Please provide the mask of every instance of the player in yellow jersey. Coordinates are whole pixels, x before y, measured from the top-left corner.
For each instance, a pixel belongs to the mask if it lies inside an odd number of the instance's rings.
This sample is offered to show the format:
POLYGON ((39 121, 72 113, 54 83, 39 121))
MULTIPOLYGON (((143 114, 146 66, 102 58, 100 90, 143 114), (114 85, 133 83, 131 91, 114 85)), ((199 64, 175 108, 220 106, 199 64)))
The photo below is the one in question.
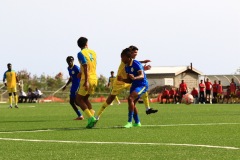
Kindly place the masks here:
POLYGON ((77 43, 81 50, 78 54, 77 56, 80 64, 81 70, 82 71, 80 85, 76 95, 76 102, 87 116, 88 118, 88 123, 86 127, 87 128, 91 128, 94 126, 96 119, 94 116, 94 111, 92 108, 91 102, 89 100, 89 96, 95 93, 95 91, 97 84, 97 75, 96 70, 97 58, 96 53, 92 50, 88 49, 88 39, 84 37, 80 37, 77 42, 77 43))
POLYGON ((3 80, 4 83, 7 88, 9 95, 9 101, 10 105, 9 108, 12 108, 12 102, 13 102, 12 98, 12 94, 13 94, 15 103, 15 108, 18 108, 18 99, 16 94, 17 90, 17 83, 20 86, 18 77, 15 71, 11 69, 13 68, 12 67, 11 63, 8 63, 7 66, 8 70, 4 73, 3 80))
MULTIPOLYGON (((117 95, 121 93, 124 89, 130 89, 131 85, 131 84, 120 81, 116 79, 113 84, 113 87, 111 93, 108 97, 107 99, 102 105, 96 116, 97 121, 98 120, 105 109, 105 108, 111 104, 117 95)), ((143 101, 145 105, 146 109, 146 114, 149 114, 158 112, 158 110, 153 110, 155 109, 151 108, 149 104, 148 94, 146 91, 146 93, 142 95, 143 101)), ((118 69, 117 77, 122 77, 122 79, 127 79, 127 74, 125 70, 125 64, 121 61, 120 65, 118 69)), ((134 60, 138 52, 138 48, 136 47, 133 48, 131 45, 130 47, 132 51, 132 57, 134 60)), ((142 61, 139 62, 143 63, 147 63, 151 61, 149 60, 146 60, 142 61)), ((150 66, 146 66, 145 64, 144 69, 146 70, 151 68, 150 66)))
MULTIPOLYGON (((112 71, 110 72, 111 76, 109 78, 108 83, 108 87, 110 87, 110 91, 112 91, 114 80, 115 82, 116 77, 114 75, 114 71, 112 71)), ((120 102, 117 96, 116 95, 115 100, 118 104, 119 106, 120 104, 120 102)), ((112 103, 109 105, 113 105, 113 101, 112 103)))

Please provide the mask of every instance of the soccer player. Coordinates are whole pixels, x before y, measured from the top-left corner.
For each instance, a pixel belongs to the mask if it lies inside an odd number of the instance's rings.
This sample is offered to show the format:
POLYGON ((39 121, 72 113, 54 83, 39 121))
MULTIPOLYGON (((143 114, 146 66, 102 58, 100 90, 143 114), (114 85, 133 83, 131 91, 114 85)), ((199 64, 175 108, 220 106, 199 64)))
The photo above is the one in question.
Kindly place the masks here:
POLYGON ((81 50, 78 54, 77 56, 81 67, 81 73, 82 71, 80 85, 76 95, 76 98, 77 106, 78 104, 87 116, 88 118, 88 123, 86 127, 87 128, 92 128, 96 122, 96 118, 94 116, 94 112, 95 112, 92 108, 91 102, 89 100, 90 95, 94 94, 97 84, 97 75, 96 71, 97 57, 96 53, 88 48, 88 39, 84 37, 80 37, 77 42, 77 43, 81 50))
POLYGON ((199 87, 199 103, 201 103, 205 104, 205 93, 204 95, 205 87, 205 83, 204 85, 203 80, 200 80, 199 87))
POLYGON ((68 63, 68 68, 67 68, 70 76, 67 82, 63 88, 62 87, 63 92, 69 84, 72 83, 70 91, 70 102, 69 102, 75 112, 76 112, 77 116, 78 117, 73 120, 83 120, 84 118, 81 113, 78 109, 75 103, 76 97, 76 93, 79 87, 80 82, 80 78, 77 76, 82 73, 80 73, 80 68, 76 65, 74 63, 74 58, 72 56, 68 56, 66 59, 67 65, 68 63))
POLYGON ((212 103, 211 98, 211 94, 212 84, 209 80, 209 78, 206 79, 206 81, 205 81, 205 77, 204 80, 206 89, 205 87, 206 98, 206 102, 207 101, 210 103, 212 103))
POLYGON ((3 81, 5 85, 7 88, 9 95, 9 101, 10 105, 9 108, 12 108, 12 102, 13 104, 12 95, 13 93, 15 104, 15 108, 18 108, 18 99, 16 94, 17 90, 17 84, 18 84, 20 88, 20 85, 19 80, 17 75, 15 71, 13 70, 12 69, 12 65, 13 64, 9 63, 7 65, 8 70, 4 73, 3 77, 3 81))
MULTIPOLYGON (((109 95, 107 99, 102 105, 100 109, 97 114, 96 118, 99 119, 104 110, 111 104, 117 95, 121 93, 124 89, 130 89, 131 85, 130 83, 126 83, 117 79, 116 79, 113 84, 112 90, 110 95, 109 95)), ((142 96, 144 104, 145 104, 146 112, 146 114, 156 113, 159 110, 155 110, 152 108, 150 108, 149 100, 147 91, 142 96)), ((127 74, 125 70, 125 64, 122 62, 121 61, 119 68, 118 67, 117 77, 120 76, 124 78, 122 79, 126 79, 127 78, 127 74)), ((135 58, 138 52, 138 50, 135 46, 134 48, 130 46, 131 48, 131 55, 134 59, 135 58)), ((142 63, 146 63, 151 62, 148 60, 144 60, 146 61, 139 61, 142 63)), ((145 66, 145 69, 149 69, 151 67, 149 66, 145 66)))
MULTIPOLYGON (((114 71, 112 71, 110 72, 111 76, 109 77, 108 84, 109 89, 110 87, 110 93, 112 91, 114 80, 115 82, 116 77, 114 75, 114 71)), ((117 96, 116 95, 115 100, 118 104, 119 106, 121 104, 117 96)), ((113 101, 112 103, 109 105, 113 105, 113 101)))
POLYGON ((136 107, 136 104, 138 100, 141 96, 143 94, 148 90, 148 83, 142 64, 138 61, 132 58, 131 52, 131 48, 127 48, 122 51, 121 56, 122 61, 126 66, 125 65, 125 70, 127 74, 128 75, 126 79, 124 79, 120 76, 118 76, 118 80, 123 81, 126 83, 132 83, 130 90, 130 94, 128 97, 128 110, 129 108, 128 117, 128 121, 126 125, 123 127, 127 128, 131 128, 133 126, 141 126, 140 120, 138 115, 138 111, 136 107), (132 123, 132 119, 134 119, 135 123, 133 125, 132 123))
POLYGON ((234 83, 234 78, 232 78, 231 81, 230 85, 231 99, 231 103, 234 103, 236 96, 236 92, 237 86, 235 82, 234 83))

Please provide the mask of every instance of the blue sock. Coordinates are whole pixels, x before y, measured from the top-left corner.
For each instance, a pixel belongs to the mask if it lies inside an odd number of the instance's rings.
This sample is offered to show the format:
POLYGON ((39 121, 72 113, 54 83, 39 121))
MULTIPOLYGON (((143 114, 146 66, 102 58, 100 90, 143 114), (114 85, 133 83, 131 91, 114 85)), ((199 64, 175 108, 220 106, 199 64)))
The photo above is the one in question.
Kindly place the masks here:
POLYGON ((128 122, 132 122, 134 112, 133 111, 129 111, 128 116, 128 122))
POLYGON ((75 113, 77 113, 78 117, 82 116, 81 112, 79 110, 75 113))
POLYGON ((134 114, 133 117, 135 121, 135 123, 139 123, 140 121, 138 114, 134 114))

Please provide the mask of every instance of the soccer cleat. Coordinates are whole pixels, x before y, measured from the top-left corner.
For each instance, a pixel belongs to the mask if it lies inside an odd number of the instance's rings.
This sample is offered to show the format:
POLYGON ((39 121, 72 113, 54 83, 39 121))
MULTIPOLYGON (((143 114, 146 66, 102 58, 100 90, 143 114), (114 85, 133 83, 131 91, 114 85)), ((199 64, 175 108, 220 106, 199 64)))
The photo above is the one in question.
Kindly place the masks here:
POLYGON ((99 118, 96 118, 96 121, 95 121, 93 126, 94 128, 99 120, 99 118))
POLYGON ((16 104, 15 107, 15 108, 19 108, 16 104))
POLYGON ((83 120, 84 118, 85 117, 81 116, 74 119, 75 120, 83 120))
POLYGON ((136 127, 141 127, 141 123, 140 122, 138 123, 134 123, 133 126, 136 127))
POLYGON ((118 102, 118 105, 122 104, 120 103, 122 102, 118 102))
POLYGON ((126 128, 131 128, 133 126, 132 123, 133 122, 129 122, 123 127, 126 128))
POLYGON ((88 119, 88 123, 86 127, 86 128, 90 128, 89 129, 93 127, 94 126, 96 122, 96 119, 93 115, 92 117, 88 119))
POLYGON ((12 108, 12 105, 10 105, 9 108, 12 108))
POLYGON ((147 116, 149 114, 158 112, 158 110, 153 110, 155 109, 151 108, 146 111, 147 116))

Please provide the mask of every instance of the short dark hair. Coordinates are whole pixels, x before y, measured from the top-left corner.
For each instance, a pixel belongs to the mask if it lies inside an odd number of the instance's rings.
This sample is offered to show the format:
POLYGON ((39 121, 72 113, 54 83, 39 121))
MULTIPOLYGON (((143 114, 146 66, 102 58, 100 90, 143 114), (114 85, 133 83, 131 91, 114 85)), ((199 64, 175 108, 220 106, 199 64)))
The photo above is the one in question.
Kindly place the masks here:
POLYGON ((134 51, 139 49, 135 46, 132 45, 128 48, 132 50, 130 51, 134 51))
POLYGON ((126 57, 131 58, 131 49, 130 48, 126 48, 122 51, 121 56, 121 57, 124 56, 128 56, 126 57))
POLYGON ((109 72, 112 73, 114 73, 114 71, 109 72))
POLYGON ((69 55, 66 59, 66 62, 71 62, 69 61, 74 60, 74 57, 70 56, 69 55))
POLYGON ((84 37, 80 37, 77 42, 78 45, 81 49, 85 47, 88 41, 88 39, 84 37))
POLYGON ((8 62, 7 66, 11 66, 13 64, 9 63, 8 62))

